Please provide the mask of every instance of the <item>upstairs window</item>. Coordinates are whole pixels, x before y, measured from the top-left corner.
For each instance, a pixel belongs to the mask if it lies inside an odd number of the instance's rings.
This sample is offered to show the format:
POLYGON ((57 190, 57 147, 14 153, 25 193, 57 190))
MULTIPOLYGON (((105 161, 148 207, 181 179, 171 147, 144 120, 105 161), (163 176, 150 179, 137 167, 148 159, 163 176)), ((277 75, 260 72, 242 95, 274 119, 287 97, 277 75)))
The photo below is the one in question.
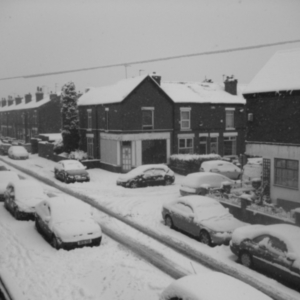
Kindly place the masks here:
POLYGON ((92 129, 92 111, 93 110, 89 109, 87 111, 87 127, 88 129, 92 129))
POLYGON ((225 125, 226 129, 233 129, 235 128, 234 123, 234 108, 226 108, 226 109, 225 113, 226 111, 225 125))
POLYGON ((283 187, 290 188, 298 189, 298 182, 299 164, 297 160, 279 159, 275 159, 275 185, 278 185, 283 187))
POLYGON ((180 108, 180 118, 181 130, 190 130, 191 128, 190 120, 191 112, 191 108, 180 108))
POLYGON ((37 125, 37 112, 36 109, 33 113, 33 125, 37 125))
POLYGON ((142 129, 145 130, 150 130, 154 129, 154 108, 152 107, 143 107, 142 110, 142 129))

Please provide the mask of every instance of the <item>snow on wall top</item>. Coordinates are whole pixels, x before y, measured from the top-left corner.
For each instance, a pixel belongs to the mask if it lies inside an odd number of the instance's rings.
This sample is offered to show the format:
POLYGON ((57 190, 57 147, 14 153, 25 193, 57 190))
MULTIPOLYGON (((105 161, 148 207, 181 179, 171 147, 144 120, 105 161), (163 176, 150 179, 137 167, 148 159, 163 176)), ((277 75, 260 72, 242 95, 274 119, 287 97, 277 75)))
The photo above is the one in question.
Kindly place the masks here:
POLYGON ((133 89, 137 87, 148 75, 145 75, 136 77, 125 79, 118 82, 112 85, 95 88, 89 88, 89 90, 78 99, 78 106, 91 105, 103 104, 116 103, 123 101, 133 89))
POLYGON ((30 109, 39 107, 51 101, 50 96, 49 94, 45 94, 43 99, 37 102, 35 97, 36 96, 32 95, 32 99, 29 103, 25 103, 25 99, 23 97, 20 104, 16 105, 15 102, 11 105, 9 106, 7 105, 3 107, 0 107, 0 112, 4 112, 8 111, 17 110, 30 109))
POLYGON ((276 52, 269 60, 253 79, 247 87, 244 92, 244 94, 252 93, 267 92, 281 91, 292 90, 300 90, 300 48, 295 49, 280 51, 276 52))
MULTIPOLYGON (((242 95, 234 96, 224 91, 224 87, 214 83, 210 83, 172 82, 162 82, 160 86, 158 85, 175 103, 217 103, 240 104, 245 104, 246 102, 242 95)), ((78 99, 78 106, 103 104, 116 103, 123 101, 130 92, 135 88, 148 76, 155 76, 155 74, 150 75, 146 75, 136 77, 122 80, 112 85, 95 88, 91 88, 78 99)))
POLYGON ((188 82, 162 82, 161 87, 169 96, 175 103, 212 103, 241 104, 245 104, 246 100, 241 96, 238 95, 236 96, 224 91, 224 87, 221 86, 215 83, 201 82, 194 82, 196 83, 188 82))

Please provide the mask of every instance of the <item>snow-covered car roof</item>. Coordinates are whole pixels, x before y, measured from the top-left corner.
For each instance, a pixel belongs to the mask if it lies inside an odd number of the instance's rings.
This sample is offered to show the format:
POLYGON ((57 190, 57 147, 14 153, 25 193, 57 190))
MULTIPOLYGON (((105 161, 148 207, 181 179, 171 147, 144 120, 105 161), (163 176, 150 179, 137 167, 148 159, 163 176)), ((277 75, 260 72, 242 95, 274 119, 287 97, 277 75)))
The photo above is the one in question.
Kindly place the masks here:
POLYGON ((241 281, 223 273, 211 271, 207 272, 202 272, 195 275, 189 275, 174 281, 164 290, 160 296, 160 300, 165 300, 173 298, 193 300, 222 300, 226 299, 235 300, 271 300, 271 298, 249 285, 241 281))
POLYGON ((24 153, 28 154, 28 152, 25 147, 21 146, 12 145, 9 149, 9 151, 12 151, 17 154, 26 154, 24 153))
POLYGON ((9 182, 19 181, 20 179, 17 173, 13 171, 1 171, 0 174, 0 193, 3 194, 9 182))
POLYGON ((217 173, 207 172, 195 172, 197 173, 193 173, 189 174, 183 179, 182 184, 183 185, 194 188, 200 188, 202 184, 215 184, 216 180, 223 182, 228 182, 233 183, 233 181, 227 177, 223 175, 217 173))
POLYGON ((236 167, 234 164, 228 161, 224 160, 213 160, 209 161, 205 161, 201 164, 201 168, 203 166, 210 166, 223 165, 227 165, 232 166, 232 165, 236 167))
POLYGON ((34 197, 36 197, 45 198, 46 196, 44 192, 43 188, 40 182, 32 180, 29 180, 25 179, 27 180, 22 180, 10 181, 7 186, 9 185, 13 187, 14 187, 14 192, 16 200, 21 199, 28 199, 34 197))
POLYGON ((92 218, 92 209, 90 205, 79 200, 75 198, 67 196, 56 196, 46 200, 47 204, 50 206, 52 219, 54 223, 57 222, 72 220, 83 220, 92 218))
POLYGON ((137 167, 125 174, 120 175, 119 178, 130 180, 128 179, 132 179, 137 176, 148 170, 153 169, 162 169, 166 172, 168 172, 171 176, 175 174, 174 173, 167 165, 163 164, 149 164, 145 165, 142 165, 137 167))
POLYGON ((245 238, 252 239, 257 236, 267 234, 274 236, 285 242, 289 250, 289 251, 297 253, 300 255, 300 228, 296 226, 285 224, 276 224, 272 225, 254 225, 236 229, 233 233, 232 238, 232 242, 236 244, 240 244, 245 238))

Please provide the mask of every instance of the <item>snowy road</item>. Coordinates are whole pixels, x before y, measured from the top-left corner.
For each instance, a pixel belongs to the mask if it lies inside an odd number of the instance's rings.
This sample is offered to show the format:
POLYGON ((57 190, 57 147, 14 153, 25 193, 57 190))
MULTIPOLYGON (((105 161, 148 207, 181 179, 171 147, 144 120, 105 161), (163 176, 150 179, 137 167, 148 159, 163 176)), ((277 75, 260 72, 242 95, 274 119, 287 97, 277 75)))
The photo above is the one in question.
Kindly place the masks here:
MULTIPOLYGON (((31 155, 30 159, 26 161, 12 161, 6 157, 2 157, 3 161, 11 162, 31 171, 48 180, 50 184, 54 182, 63 188, 67 187, 77 192, 92 198, 94 202, 111 210, 130 221, 143 226, 167 241, 199 256, 200 256, 218 267, 218 269, 230 270, 233 276, 240 277, 245 281, 251 283, 274 297, 274 299, 299 299, 299 292, 290 289, 282 284, 255 271, 247 269, 236 263, 236 259, 227 246, 222 246, 210 248, 180 233, 165 227, 162 223, 161 212, 161 207, 163 203, 168 202, 179 196, 178 190, 181 178, 178 174, 174 185, 166 187, 152 187, 141 189, 132 190, 116 186, 115 182, 118 174, 111 173, 103 170, 95 169, 89 170, 91 178, 91 182, 83 184, 79 183, 67 185, 54 179, 53 172, 54 162, 46 160, 35 155, 31 155)), ((183 265, 188 270, 192 270, 192 265, 189 263, 183 265)), ((119 229, 127 232, 123 225, 119 229)))

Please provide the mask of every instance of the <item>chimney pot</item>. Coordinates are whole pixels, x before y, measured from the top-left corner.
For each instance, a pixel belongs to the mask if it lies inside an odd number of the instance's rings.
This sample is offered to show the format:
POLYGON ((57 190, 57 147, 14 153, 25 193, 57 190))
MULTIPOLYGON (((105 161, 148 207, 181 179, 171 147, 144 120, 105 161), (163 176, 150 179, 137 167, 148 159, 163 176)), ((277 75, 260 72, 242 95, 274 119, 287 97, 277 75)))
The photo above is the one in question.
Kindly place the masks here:
POLYGON ((233 95, 237 95, 237 86, 238 80, 233 78, 235 77, 233 76, 226 76, 226 78, 224 82, 225 90, 227 92, 233 95))

